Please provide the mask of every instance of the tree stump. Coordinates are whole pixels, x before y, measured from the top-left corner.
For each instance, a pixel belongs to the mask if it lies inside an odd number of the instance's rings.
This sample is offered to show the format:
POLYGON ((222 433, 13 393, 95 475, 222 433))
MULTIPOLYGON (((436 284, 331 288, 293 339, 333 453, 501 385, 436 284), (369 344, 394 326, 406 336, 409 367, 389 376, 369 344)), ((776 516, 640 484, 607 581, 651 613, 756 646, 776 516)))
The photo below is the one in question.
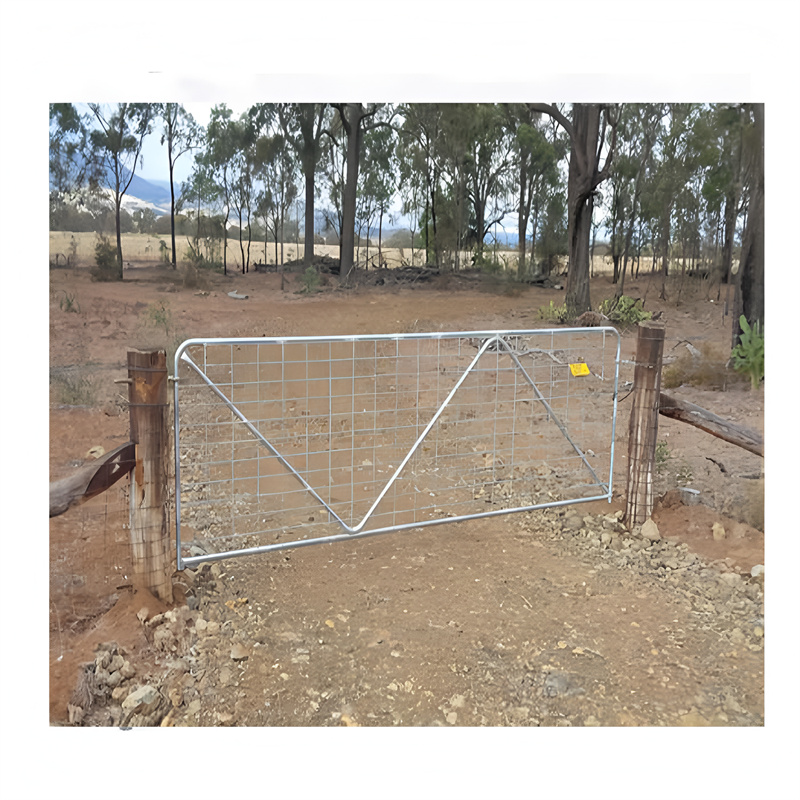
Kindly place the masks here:
POLYGON ((646 321, 639 324, 635 363, 633 400, 629 428, 628 455, 628 475, 625 520, 628 525, 642 524, 651 516, 654 503, 653 479, 660 399, 661 371, 665 333, 665 326, 661 323, 646 321))

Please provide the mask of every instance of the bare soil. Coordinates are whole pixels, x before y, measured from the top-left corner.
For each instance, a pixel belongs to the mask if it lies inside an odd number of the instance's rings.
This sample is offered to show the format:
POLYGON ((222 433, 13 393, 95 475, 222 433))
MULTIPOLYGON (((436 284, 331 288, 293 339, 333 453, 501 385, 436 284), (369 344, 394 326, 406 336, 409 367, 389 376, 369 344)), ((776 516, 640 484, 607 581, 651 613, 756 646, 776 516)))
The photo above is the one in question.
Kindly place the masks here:
MULTIPOLYGON (((98 500, 51 520, 50 724, 202 726, 760 726, 764 724, 763 577, 751 577, 751 568, 764 564, 763 459, 674 420, 660 420, 659 493, 666 496, 653 515, 662 539, 652 542, 622 528, 614 514, 623 508, 628 403, 620 401, 615 502, 586 504, 209 564, 175 575, 176 602, 170 609, 125 575, 124 535, 96 522, 120 513, 113 500, 98 500), (97 685, 94 701, 75 712, 82 665, 120 652, 136 674, 114 687, 97 685), (124 699, 142 685, 156 687, 159 696, 136 716, 124 699), (699 490, 699 505, 684 505, 673 490, 686 486, 699 490), (724 526, 724 539, 712 535, 714 522, 724 526), (71 553, 69 568, 58 570, 65 552, 71 553)), ((443 276, 426 282, 367 284, 343 290, 331 278, 318 294, 300 294, 299 274, 292 274, 283 293, 277 273, 209 277, 189 288, 169 268, 137 264, 126 270, 124 283, 92 283, 87 269, 51 269, 50 336, 50 477, 64 476, 97 444, 108 450, 127 440, 124 383, 127 349, 174 346, 188 336, 300 335, 550 327, 536 309, 563 302, 563 291, 512 285, 479 277, 443 276), (73 297, 80 310, 64 310, 64 296, 73 297), (248 300, 228 297, 233 289, 248 300)), ((657 287, 642 279, 626 287, 665 321, 669 361, 687 341, 726 353, 731 320, 723 314, 728 287, 685 286, 678 306, 676 284, 665 303, 657 299, 657 287)), ((762 431, 765 395, 732 377, 724 391, 685 385, 671 391, 722 416, 762 431)), ((614 292, 606 276, 591 285, 595 303, 614 292)), ((633 359, 636 331, 623 332, 623 359, 633 359)))

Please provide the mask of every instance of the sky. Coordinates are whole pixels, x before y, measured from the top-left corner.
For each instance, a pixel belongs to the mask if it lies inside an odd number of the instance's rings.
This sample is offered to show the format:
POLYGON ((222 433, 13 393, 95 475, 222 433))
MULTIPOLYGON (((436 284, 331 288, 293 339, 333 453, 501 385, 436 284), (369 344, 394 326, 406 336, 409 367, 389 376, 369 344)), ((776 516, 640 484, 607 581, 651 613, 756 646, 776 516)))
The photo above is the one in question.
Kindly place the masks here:
MULTIPOLYGON (((169 181, 167 146, 160 143, 162 130, 160 124, 156 123, 153 132, 145 138, 142 154, 143 161, 137 172, 139 176, 147 180, 169 181)), ((210 118, 211 109, 218 103, 198 102, 181 103, 198 123, 206 127, 210 118)), ((176 160, 174 171, 174 177, 177 184, 187 181, 192 171, 193 158, 191 153, 186 153, 176 160)), ((233 117, 238 118, 250 105, 240 103, 235 105, 228 104, 233 112, 233 117)))

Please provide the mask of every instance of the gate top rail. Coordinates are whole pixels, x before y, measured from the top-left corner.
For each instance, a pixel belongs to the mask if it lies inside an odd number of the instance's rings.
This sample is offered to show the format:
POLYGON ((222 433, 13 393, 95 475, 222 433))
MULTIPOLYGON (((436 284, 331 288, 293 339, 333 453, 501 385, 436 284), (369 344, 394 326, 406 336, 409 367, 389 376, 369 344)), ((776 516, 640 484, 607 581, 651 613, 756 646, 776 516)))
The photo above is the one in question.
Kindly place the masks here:
POLYGON ((590 330, 595 331, 603 331, 616 336, 618 347, 621 341, 619 331, 612 326, 598 326, 593 328, 577 327, 530 329, 492 329, 472 331, 418 332, 380 334, 355 334, 333 335, 238 337, 193 338, 184 341, 175 352, 176 379, 178 363, 185 350, 192 346, 201 345, 248 344, 310 343, 333 342, 359 342, 376 341, 452 339, 544 335, 552 334, 585 333, 590 330))

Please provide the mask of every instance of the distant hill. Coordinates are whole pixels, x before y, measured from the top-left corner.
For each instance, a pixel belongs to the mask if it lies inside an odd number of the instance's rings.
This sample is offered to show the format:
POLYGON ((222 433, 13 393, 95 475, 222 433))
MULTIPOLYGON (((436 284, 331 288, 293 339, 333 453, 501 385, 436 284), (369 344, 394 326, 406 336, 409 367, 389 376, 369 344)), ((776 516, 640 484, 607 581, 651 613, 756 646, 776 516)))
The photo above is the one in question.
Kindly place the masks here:
POLYGON ((160 209, 162 214, 169 213, 171 201, 169 186, 169 182, 159 181, 151 181, 134 174, 133 178, 126 194, 153 205, 155 210, 158 215, 160 209))
MULTIPOLYGON (((170 212, 171 199, 169 182, 162 180, 147 180, 135 173, 123 201, 123 207, 130 211, 149 206, 158 217, 170 212)), ((100 180, 102 187, 110 190, 113 184, 113 176, 108 170, 104 181, 100 180)), ((125 169, 123 173, 125 180, 130 173, 125 169)), ((176 196, 180 187, 176 185, 176 196)))

